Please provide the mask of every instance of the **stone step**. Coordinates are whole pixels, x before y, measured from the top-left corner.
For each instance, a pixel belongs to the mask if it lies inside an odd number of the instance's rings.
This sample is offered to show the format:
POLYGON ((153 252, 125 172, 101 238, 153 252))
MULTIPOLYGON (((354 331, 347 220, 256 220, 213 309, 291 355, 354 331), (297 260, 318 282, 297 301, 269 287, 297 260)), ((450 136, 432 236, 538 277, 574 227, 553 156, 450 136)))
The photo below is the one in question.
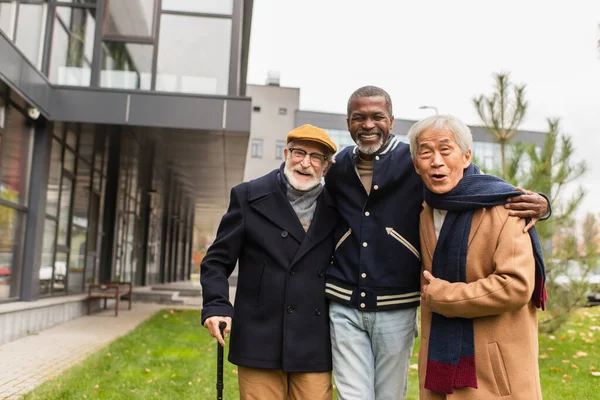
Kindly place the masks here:
POLYGON ((179 296, 179 291, 173 291, 147 290, 139 291, 134 289, 134 301, 145 302, 149 302, 165 304, 184 304, 184 302, 179 296))
POLYGON ((201 287, 179 287, 167 285, 161 285, 157 286, 152 286, 151 291, 178 292, 180 296, 190 297, 194 297, 201 296, 202 292, 201 287))

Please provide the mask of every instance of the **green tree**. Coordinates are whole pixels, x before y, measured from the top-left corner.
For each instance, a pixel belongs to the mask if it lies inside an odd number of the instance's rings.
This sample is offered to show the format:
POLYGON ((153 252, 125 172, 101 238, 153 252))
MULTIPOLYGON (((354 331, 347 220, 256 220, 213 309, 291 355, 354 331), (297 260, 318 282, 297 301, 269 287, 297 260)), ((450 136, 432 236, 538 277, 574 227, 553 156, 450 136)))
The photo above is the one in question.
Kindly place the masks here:
POLYGON ((586 279, 597 263, 597 245, 588 238, 597 231, 596 220, 589 216, 581 227, 584 235, 578 235, 578 227, 575 220, 575 214, 585 195, 584 189, 579 185, 567 194, 565 188, 583 175, 587 169, 585 161, 573 162, 574 149, 571 137, 561 131, 559 119, 547 119, 548 129, 544 143, 541 148, 531 144, 518 143, 513 146, 512 157, 508 160, 506 171, 508 181, 518 186, 548 195, 553 211, 552 218, 536 225, 543 248, 547 272, 546 284, 548 293, 547 315, 539 328, 545 331, 553 331, 563 324, 572 310, 584 304, 589 286, 586 279))
POLYGON ((510 82, 509 73, 495 73, 494 76, 495 83, 494 92, 488 96, 480 95, 473 98, 472 100, 477 112, 485 127, 496 139, 500 145, 501 149, 501 175, 503 179, 508 180, 508 175, 506 169, 506 146, 510 139, 517 133, 519 125, 522 122, 527 110, 527 103, 524 98, 525 96, 525 85, 516 85, 510 82))

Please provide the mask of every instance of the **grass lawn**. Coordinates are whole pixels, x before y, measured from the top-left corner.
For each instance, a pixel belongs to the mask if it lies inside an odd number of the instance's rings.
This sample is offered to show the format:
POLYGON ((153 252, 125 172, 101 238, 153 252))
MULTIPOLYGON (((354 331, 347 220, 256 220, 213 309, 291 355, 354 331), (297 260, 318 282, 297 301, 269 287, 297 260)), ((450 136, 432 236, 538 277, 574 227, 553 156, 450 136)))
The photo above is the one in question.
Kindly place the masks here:
MULTIPOLYGON (((23 398, 28 399, 192 399, 216 399, 215 379, 216 375, 216 342, 199 323, 199 311, 180 310, 176 311, 165 310, 158 313, 131 332, 58 377, 45 383, 23 398)), ((600 377, 592 374, 600 370, 600 307, 577 310, 566 327, 552 336, 540 334, 540 368, 544 398, 552 400, 578 399, 583 400, 598 398, 600 389, 600 377)), ((224 399, 238 399, 236 367, 225 360, 224 373, 224 399)), ((416 368, 411 368, 409 375, 409 393, 407 399, 418 399, 418 384, 416 368)), ((413 355, 410 363, 416 366, 417 360, 413 355)))

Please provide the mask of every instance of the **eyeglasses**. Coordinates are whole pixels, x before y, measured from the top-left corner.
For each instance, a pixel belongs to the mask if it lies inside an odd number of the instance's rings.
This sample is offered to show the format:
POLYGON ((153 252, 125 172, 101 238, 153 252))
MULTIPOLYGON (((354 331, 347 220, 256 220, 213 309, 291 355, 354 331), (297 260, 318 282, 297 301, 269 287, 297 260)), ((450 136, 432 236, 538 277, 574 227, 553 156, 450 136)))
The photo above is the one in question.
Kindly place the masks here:
POLYGON ((323 154, 317 153, 309 153, 302 149, 298 148, 288 148, 289 152, 290 150, 292 160, 298 162, 304 160, 307 155, 309 155, 312 166, 320 166, 329 158, 323 154))

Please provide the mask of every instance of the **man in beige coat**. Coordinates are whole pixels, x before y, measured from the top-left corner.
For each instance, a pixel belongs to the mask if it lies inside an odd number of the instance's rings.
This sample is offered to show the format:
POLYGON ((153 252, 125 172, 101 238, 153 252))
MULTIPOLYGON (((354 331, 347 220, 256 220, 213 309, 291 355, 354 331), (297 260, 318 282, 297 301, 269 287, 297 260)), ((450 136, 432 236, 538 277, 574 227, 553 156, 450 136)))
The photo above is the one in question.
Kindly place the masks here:
POLYGON ((471 133, 465 124, 452 116, 433 116, 414 125, 408 133, 414 165, 425 184, 425 203, 420 219, 423 266, 421 319, 422 333, 419 357, 420 399, 513 399, 534 400, 542 398, 539 376, 536 306, 543 308, 546 298, 544 286, 545 273, 536 232, 524 233, 525 220, 509 216, 503 205, 505 197, 515 189, 497 178, 481 174, 471 160, 471 133))

